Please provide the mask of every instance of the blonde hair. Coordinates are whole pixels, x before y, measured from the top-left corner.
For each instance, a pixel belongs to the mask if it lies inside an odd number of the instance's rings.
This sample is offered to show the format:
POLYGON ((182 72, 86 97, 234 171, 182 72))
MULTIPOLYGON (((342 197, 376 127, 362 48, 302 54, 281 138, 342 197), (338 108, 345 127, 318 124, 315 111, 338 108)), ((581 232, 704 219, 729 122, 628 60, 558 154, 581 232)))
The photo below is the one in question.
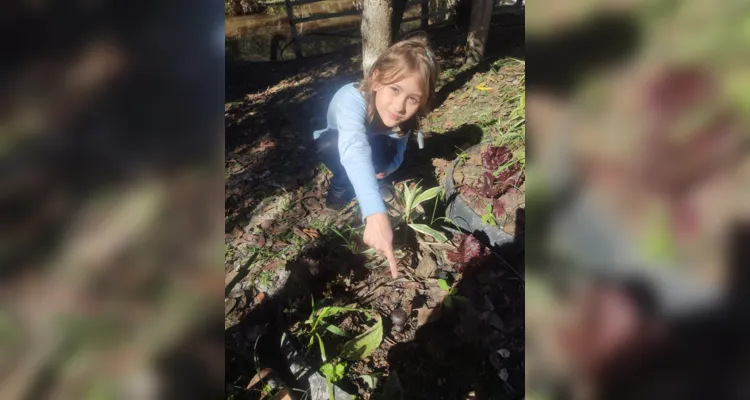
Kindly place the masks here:
POLYGON ((372 122, 376 112, 373 100, 373 88, 375 84, 388 85, 401 80, 407 73, 415 72, 421 80, 424 94, 420 106, 415 116, 399 125, 401 136, 412 130, 418 129, 420 119, 429 112, 429 106, 435 95, 435 89, 440 70, 434 53, 428 45, 426 37, 422 36, 415 36, 395 43, 383 52, 372 65, 366 77, 359 83, 359 88, 365 98, 367 109, 368 122, 372 122))

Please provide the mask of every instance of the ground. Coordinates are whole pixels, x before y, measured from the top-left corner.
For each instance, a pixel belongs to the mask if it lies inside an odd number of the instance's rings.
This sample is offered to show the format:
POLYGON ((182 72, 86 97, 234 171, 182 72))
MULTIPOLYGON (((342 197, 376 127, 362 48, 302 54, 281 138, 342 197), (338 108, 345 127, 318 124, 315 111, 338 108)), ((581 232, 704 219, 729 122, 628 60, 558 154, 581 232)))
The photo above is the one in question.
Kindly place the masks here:
MULTIPOLYGON (((354 47, 329 56, 282 63, 231 63, 227 64, 226 145, 226 304, 228 398, 261 398, 262 389, 245 389, 260 367, 273 368, 287 385, 304 390, 304 383, 284 373, 284 355, 277 349, 281 332, 291 332, 299 348, 306 349, 305 320, 315 311, 327 306, 347 306, 371 311, 384 321, 383 342, 365 359, 349 363, 345 376, 337 385, 365 400, 382 391, 389 376, 398 373, 401 391, 409 398, 449 399, 466 398, 472 391, 480 398, 521 398, 523 391, 523 303, 522 254, 490 248, 467 264, 450 256, 461 240, 445 221, 441 197, 426 202, 408 216, 412 222, 428 225, 451 239, 445 243, 414 231, 401 221, 406 213, 402 202, 393 201, 391 213, 396 224, 395 239, 401 276, 394 281, 380 258, 367 254, 361 241, 362 225, 355 201, 342 212, 327 211, 323 205, 331 173, 315 159, 312 131, 322 128, 327 103, 339 87, 358 78, 360 60, 354 47), (404 310, 407 317, 402 330, 394 329, 390 316, 395 309, 404 310), (370 388, 361 376, 375 376, 376 389, 370 388), (451 295, 440 283, 456 288, 451 295)), ((420 150, 415 141, 409 145, 404 163, 393 179, 426 189, 442 185, 446 166, 466 149, 481 142, 494 142, 503 132, 503 123, 517 106, 523 87, 523 63, 515 58, 523 55, 523 27, 510 28, 495 24, 491 36, 497 45, 489 47, 486 61, 473 67, 463 67, 460 55, 462 41, 451 27, 429 33, 443 70, 433 110, 424 122, 425 148, 420 150)), ((343 312, 325 321, 351 335, 365 331, 374 322, 359 312, 343 312)), ((331 359, 345 340, 327 332, 322 338, 331 359)), ((306 358, 313 367, 321 365, 320 352, 315 345, 306 358)))

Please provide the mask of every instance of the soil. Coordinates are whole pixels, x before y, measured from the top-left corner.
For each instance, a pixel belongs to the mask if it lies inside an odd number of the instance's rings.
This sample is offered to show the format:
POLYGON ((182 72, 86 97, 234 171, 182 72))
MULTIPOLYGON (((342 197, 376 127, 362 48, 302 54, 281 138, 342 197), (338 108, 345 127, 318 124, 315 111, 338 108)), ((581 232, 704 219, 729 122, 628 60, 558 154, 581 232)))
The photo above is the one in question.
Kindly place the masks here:
POLYGON ((469 149, 466 153, 468 157, 465 161, 459 161, 453 172, 453 178, 458 192, 475 213, 481 216, 488 213, 486 206, 493 206, 494 200, 498 200, 502 203, 504 210, 501 214, 502 216, 498 217, 498 212, 494 214, 496 219, 497 225, 507 233, 512 235, 521 234, 520 230, 516 227, 517 210, 525 208, 525 182, 515 190, 511 190, 503 194, 497 199, 491 199, 476 192, 474 188, 479 178, 485 171, 482 166, 481 155, 482 148, 477 148, 469 149))
MULTIPOLYGON (((281 335, 290 332, 305 351, 308 339, 299 330, 312 311, 311 299, 320 307, 330 305, 374 309, 384 321, 384 340, 368 358, 348 365, 346 377, 336 384, 365 400, 382 391, 389 374, 397 373, 406 399, 464 399, 474 392, 477 398, 523 398, 524 282, 514 271, 523 272, 523 253, 514 259, 502 260, 503 253, 487 255, 460 269, 445 254, 457 248, 451 241, 445 244, 417 234, 403 223, 395 223, 395 246, 400 263, 400 278, 392 279, 381 258, 363 255, 362 223, 356 201, 337 213, 324 208, 331 173, 316 160, 311 131, 321 128, 328 102, 339 87, 359 77, 358 49, 352 48, 331 55, 288 62, 227 64, 226 144, 226 296, 225 305, 227 398, 262 399, 261 391, 245 389, 260 368, 271 368, 288 387, 304 390, 306 383, 290 375, 279 348, 281 335), (452 308, 443 305, 447 292, 439 287, 438 278, 448 281, 466 301, 452 300, 452 308), (402 331, 394 331, 389 315, 398 307, 408 315, 402 331), (364 374, 381 374, 373 390, 359 377, 364 374)), ((424 121, 425 149, 410 142, 401 168, 392 176, 394 182, 419 182, 424 189, 440 185, 457 151, 469 148, 495 133, 493 122, 511 113, 507 100, 520 85, 518 66, 505 65, 502 56, 523 57, 523 26, 511 28, 496 21, 491 32, 494 45, 488 45, 488 60, 473 67, 461 67, 463 38, 451 27, 429 33, 443 70, 434 110, 424 121)), ((424 203, 416 218, 452 238, 451 231, 438 219, 445 215, 443 203, 424 203)), ((370 323, 358 313, 343 313, 327 321, 352 335, 363 331, 370 323)), ((331 333, 323 336, 328 355, 333 357, 344 340, 331 333)), ((315 369, 322 363, 317 345, 309 350, 308 363, 315 369)))

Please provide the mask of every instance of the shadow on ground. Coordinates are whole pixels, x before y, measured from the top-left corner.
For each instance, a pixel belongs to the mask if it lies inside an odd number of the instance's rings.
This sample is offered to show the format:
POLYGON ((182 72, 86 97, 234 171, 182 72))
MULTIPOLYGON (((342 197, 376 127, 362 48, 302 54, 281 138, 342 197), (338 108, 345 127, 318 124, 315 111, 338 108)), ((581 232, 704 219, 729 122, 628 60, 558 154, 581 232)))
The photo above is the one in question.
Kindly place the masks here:
MULTIPOLYGON (((465 297, 469 301, 454 301, 452 307, 444 308, 440 318, 419 328, 413 341, 398 344, 389 351, 390 373, 397 373, 407 399, 465 399, 472 391, 477 399, 502 398, 512 399, 524 397, 524 282, 516 273, 523 275, 525 253, 517 251, 520 237, 512 242, 495 249, 493 253, 473 262, 466 269, 458 285, 458 295, 465 297)), ((517 220, 518 226, 522 226, 522 221, 517 220)))

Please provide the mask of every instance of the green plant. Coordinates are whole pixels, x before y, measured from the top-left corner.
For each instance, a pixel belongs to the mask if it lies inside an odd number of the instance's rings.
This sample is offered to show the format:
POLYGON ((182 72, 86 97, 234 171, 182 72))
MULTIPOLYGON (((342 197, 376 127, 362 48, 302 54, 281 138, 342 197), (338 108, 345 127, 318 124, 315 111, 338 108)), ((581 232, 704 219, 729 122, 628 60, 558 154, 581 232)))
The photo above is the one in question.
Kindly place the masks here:
POLYGON ((449 293, 443 298, 443 303, 446 307, 451 308, 454 300, 461 301, 468 301, 468 299, 462 296, 456 294, 458 290, 454 287, 452 287, 444 280, 439 278, 438 282, 438 286, 442 289, 449 293))
POLYGON ((320 368, 320 372, 326 377, 328 388, 329 399, 334 400, 333 383, 337 382, 343 378, 345 374, 347 365, 345 362, 329 362, 324 364, 320 368))
POLYGON ((359 253, 360 251, 359 240, 358 242, 357 238, 363 236, 364 226, 358 228, 354 228, 349 225, 348 224, 346 229, 343 233, 337 229, 333 227, 330 228, 336 235, 340 237, 344 240, 345 244, 342 246, 348 249, 353 253, 359 253))
POLYGON ((497 221, 493 212, 493 208, 491 204, 487 204, 485 207, 486 213, 481 216, 481 220, 486 224, 490 225, 494 227, 497 227, 497 221))
POLYGON ((456 148, 460 151, 456 153, 457 158, 461 159, 460 160, 460 162, 466 162, 470 157, 466 152, 461 149, 457 147, 456 148))
POLYGON ((341 360, 356 361, 369 356, 382 342, 383 333, 382 318, 373 310, 345 307, 338 307, 328 306, 318 309, 314 300, 312 299, 312 310, 310 316, 303 324, 307 327, 302 331, 302 336, 309 336, 307 352, 314 348, 317 341, 323 363, 320 369, 321 373, 326 377, 328 384, 329 399, 333 399, 333 383, 343 378, 346 371, 347 363, 341 360), (325 319, 344 312, 357 312, 374 317, 377 321, 364 332, 352 338, 350 334, 344 331, 334 324, 327 323, 325 319), (326 332, 345 338, 351 338, 341 347, 339 355, 327 353, 323 338, 326 332))
POLYGON ((447 241, 446 235, 434 229, 427 225, 415 223, 413 216, 421 207, 421 203, 431 200, 441 194, 441 187, 438 186, 425 190, 417 184, 409 185, 403 182, 396 191, 396 197, 403 211, 402 218, 404 223, 416 232, 433 237, 441 242, 447 241))

